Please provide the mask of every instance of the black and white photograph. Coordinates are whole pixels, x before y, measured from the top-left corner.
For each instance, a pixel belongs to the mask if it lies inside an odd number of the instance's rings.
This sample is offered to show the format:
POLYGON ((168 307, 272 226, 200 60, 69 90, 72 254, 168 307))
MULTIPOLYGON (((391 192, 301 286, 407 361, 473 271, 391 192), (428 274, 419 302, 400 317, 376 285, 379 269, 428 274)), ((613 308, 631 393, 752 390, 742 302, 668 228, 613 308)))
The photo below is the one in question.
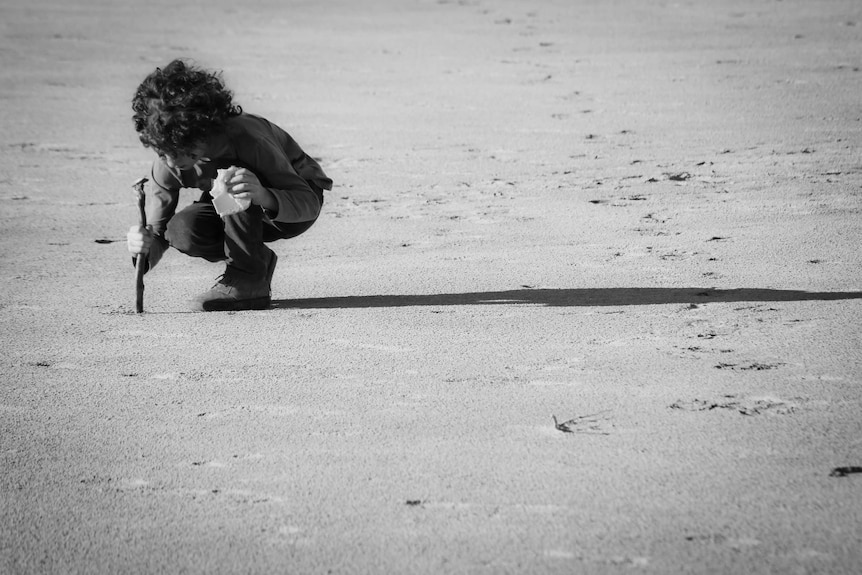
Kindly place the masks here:
POLYGON ((856 575, 862 564, 862 1, 847 0, 3 0, 0 17, 0 574, 485 575, 604 574, 856 575))

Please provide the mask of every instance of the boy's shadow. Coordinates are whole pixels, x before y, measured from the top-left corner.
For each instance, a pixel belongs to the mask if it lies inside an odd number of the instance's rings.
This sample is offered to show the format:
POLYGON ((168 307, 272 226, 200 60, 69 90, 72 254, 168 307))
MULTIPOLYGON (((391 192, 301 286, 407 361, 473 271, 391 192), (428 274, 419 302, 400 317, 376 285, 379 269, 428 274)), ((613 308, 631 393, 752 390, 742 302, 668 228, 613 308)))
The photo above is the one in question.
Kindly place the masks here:
POLYGON ((858 299, 862 298, 862 292, 810 292, 794 290, 747 288, 732 289, 690 288, 632 288, 600 288, 554 289, 529 288, 501 291, 419 295, 373 295, 273 300, 272 304, 274 308, 289 309, 374 308, 383 307, 525 304, 545 306, 608 306, 682 304, 699 304, 715 302, 773 302, 858 299))

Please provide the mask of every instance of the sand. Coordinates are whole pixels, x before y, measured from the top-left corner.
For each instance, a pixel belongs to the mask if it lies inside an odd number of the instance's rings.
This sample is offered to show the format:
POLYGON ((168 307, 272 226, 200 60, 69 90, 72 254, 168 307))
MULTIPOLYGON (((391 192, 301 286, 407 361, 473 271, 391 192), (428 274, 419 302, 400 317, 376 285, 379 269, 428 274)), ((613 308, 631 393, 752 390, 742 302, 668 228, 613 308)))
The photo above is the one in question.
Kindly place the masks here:
POLYGON ((854 0, 656 1, 376 0, 372 2, 164 2, 15 0, 0 7, 0 222, 0 572, 23 573, 857 573, 862 562, 862 346, 860 99, 862 92, 862 4, 854 0), (279 256, 272 310, 234 313, 187 313, 186 300, 209 288, 222 267, 171 252, 146 278, 145 314, 134 314, 134 275, 124 238, 137 216, 131 184, 147 172, 152 153, 139 145, 130 120, 130 96, 144 75, 178 56, 222 71, 239 104, 284 126, 336 181, 318 224, 298 239, 271 244, 279 256))

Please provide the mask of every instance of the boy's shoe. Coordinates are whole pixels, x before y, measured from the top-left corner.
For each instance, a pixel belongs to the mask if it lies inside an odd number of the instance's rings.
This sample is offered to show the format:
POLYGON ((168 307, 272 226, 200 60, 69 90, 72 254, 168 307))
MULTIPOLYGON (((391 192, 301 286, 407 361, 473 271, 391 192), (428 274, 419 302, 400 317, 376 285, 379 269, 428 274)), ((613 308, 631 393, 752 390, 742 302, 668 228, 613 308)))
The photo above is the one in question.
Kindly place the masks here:
POLYGON ((191 305, 194 311, 224 311, 257 310, 267 309, 271 302, 271 282, 278 259, 275 253, 270 250, 270 256, 265 277, 257 280, 248 279, 244 274, 233 272, 229 265, 211 289, 193 300, 191 305))

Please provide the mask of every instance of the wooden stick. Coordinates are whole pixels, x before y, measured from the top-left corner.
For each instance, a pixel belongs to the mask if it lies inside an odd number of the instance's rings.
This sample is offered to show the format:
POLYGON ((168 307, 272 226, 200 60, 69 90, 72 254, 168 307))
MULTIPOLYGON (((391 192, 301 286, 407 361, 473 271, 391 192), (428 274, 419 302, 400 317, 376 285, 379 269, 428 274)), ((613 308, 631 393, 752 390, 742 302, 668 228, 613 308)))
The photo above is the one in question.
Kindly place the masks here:
MULTIPOLYGON (((144 283, 143 279, 146 269, 145 269, 147 254, 139 254, 136 261, 136 313, 143 313, 143 301, 144 283)), ((139 222, 141 227, 146 227, 145 199, 144 184, 149 180, 146 178, 141 178, 132 185, 136 195, 139 212, 139 222)))

